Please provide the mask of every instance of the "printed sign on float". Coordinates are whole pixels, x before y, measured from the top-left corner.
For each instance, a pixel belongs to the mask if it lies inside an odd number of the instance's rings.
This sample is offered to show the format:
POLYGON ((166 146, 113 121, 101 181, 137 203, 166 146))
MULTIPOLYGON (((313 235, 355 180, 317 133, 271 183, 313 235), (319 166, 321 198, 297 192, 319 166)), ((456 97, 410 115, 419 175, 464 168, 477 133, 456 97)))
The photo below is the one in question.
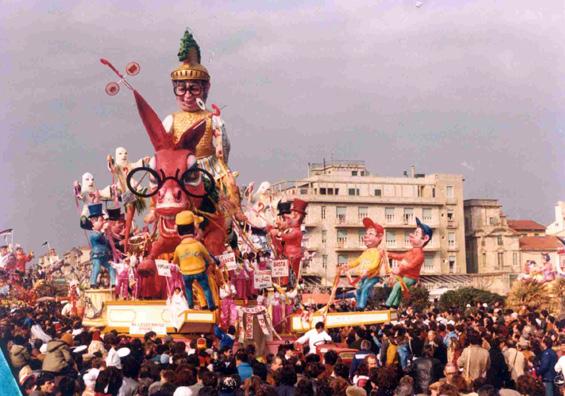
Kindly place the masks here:
POLYGON ((157 259, 155 261, 158 273, 158 275, 167 277, 171 277, 171 265, 173 265, 165 260, 157 259))
POLYGON ((288 260, 284 259, 285 260, 273 260, 272 263, 272 277, 287 277, 289 274, 289 265, 288 260))
POLYGON ((223 266, 224 264, 226 268, 229 271, 235 270, 237 266, 235 255, 233 252, 228 252, 230 253, 225 253, 221 255, 217 256, 223 266))
POLYGON ((260 289, 273 287, 272 286, 272 282, 271 271, 255 271, 254 276, 254 285, 256 289, 260 289))
POLYGON ((154 331, 158 335, 166 335, 167 333, 166 328, 163 324, 159 323, 131 323, 129 330, 129 334, 132 335, 146 334, 147 332, 154 331))

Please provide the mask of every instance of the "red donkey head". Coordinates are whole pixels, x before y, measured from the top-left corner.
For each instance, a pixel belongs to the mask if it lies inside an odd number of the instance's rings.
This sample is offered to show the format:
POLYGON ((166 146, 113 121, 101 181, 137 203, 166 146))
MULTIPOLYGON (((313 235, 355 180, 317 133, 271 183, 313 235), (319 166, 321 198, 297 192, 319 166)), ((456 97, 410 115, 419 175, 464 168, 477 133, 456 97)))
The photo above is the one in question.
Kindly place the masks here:
POLYGON ((204 134, 206 126, 206 121, 202 120, 189 127, 175 144, 173 135, 166 132, 158 116, 152 108, 137 91, 133 91, 141 118, 151 141, 155 149, 155 156, 151 160, 149 165, 132 170, 127 176, 127 183, 130 190, 137 195, 144 197, 152 197, 155 204, 155 210, 161 219, 160 230, 163 236, 176 236, 175 215, 182 210, 190 208, 198 208, 202 199, 207 193, 202 177, 205 173, 213 181, 213 177, 205 171, 197 167, 196 158, 193 153, 196 145, 204 134), (140 188, 143 178, 148 178, 148 187, 140 188))

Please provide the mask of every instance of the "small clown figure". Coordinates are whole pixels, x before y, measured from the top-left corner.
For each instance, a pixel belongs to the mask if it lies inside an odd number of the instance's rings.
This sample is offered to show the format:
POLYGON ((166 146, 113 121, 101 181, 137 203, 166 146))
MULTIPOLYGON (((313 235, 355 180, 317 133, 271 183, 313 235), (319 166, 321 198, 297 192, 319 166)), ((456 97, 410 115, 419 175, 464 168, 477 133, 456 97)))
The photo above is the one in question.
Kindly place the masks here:
POLYGON ((397 268, 393 269, 393 273, 397 276, 397 280, 385 304, 389 308, 398 308, 403 294, 409 294, 409 287, 415 285, 419 279, 421 269, 425 258, 423 249, 429 242, 432 238, 433 232, 431 228, 416 218, 416 229, 409 235, 409 239, 412 249, 405 253, 388 253, 389 259, 399 260, 400 264, 397 268))
POLYGON ((234 296, 236 295, 236 290, 234 286, 228 281, 221 287, 219 292, 221 300, 221 310, 220 323, 221 327, 225 329, 231 326, 235 326, 237 321, 237 307, 234 300, 234 296))

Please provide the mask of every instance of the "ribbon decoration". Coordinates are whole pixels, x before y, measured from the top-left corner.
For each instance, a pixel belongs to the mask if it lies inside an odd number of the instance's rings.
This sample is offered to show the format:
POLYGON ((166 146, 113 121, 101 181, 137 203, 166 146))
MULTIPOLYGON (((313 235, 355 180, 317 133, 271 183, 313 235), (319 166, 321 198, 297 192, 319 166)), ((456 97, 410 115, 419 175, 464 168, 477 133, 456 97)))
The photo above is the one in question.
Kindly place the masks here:
POLYGON ((264 335, 269 336, 270 334, 269 330, 264 314, 258 314, 257 317, 259 324, 264 335))

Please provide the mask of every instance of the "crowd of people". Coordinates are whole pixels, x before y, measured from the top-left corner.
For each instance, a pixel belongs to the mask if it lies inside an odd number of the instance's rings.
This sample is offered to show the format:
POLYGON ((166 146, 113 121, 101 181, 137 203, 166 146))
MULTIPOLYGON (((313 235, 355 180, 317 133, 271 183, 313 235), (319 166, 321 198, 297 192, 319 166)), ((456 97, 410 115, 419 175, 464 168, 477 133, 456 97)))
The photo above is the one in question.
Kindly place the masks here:
POLYGON ((239 344, 235 327, 216 329, 215 333, 183 338, 147 333, 142 339, 111 331, 101 335, 100 329, 84 327, 80 320, 61 315, 61 303, 46 301, 32 306, 16 308, 0 308, 0 344, 23 394, 36 396, 113 395, 125 396, 238 395, 306 396, 311 395, 353 396, 370 395, 564 395, 563 376, 565 368, 565 337, 563 323, 545 311, 538 312, 524 309, 517 312, 501 307, 478 306, 464 310, 415 312, 410 308, 399 313, 399 320, 389 324, 330 329, 325 329, 322 323, 301 337, 290 338, 271 353, 258 357, 253 343, 239 344), (357 350, 352 359, 329 348, 322 354, 316 347, 317 341, 331 340, 357 350))

